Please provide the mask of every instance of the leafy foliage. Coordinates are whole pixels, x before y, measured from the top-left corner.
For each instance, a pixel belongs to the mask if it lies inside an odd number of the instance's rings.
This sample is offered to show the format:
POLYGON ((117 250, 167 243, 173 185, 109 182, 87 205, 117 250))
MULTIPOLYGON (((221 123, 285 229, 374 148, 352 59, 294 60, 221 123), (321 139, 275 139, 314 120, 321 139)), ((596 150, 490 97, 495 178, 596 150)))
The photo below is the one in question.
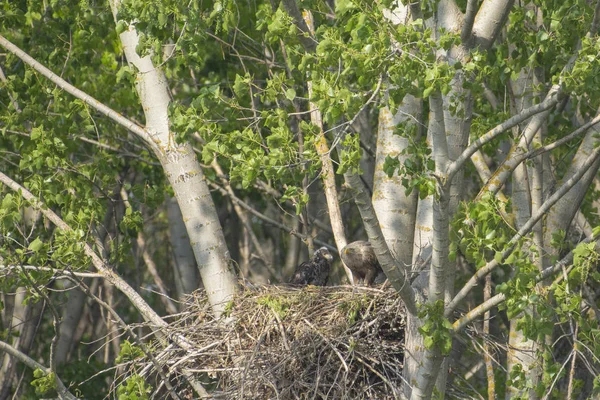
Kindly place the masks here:
MULTIPOLYGON (((465 256, 467 260, 478 268, 482 267, 494 258, 496 254, 503 251, 505 246, 513 235, 514 231, 502 215, 506 215, 507 204, 502 203, 491 194, 485 194, 480 201, 462 204, 455 216, 452 226, 452 241, 449 258, 452 260, 456 259, 458 250, 465 256)), ((512 264, 516 258, 514 253, 503 262, 507 264, 512 264)))
POLYGON ((34 370, 34 380, 32 380, 31 385, 35 387, 35 392, 40 395, 44 395, 52 391, 56 390, 56 375, 52 372, 47 374, 40 369, 34 370))
POLYGON ((143 351, 137 346, 133 344, 127 340, 126 340, 121 343, 121 347, 119 355, 115 361, 115 362, 120 363, 134 360, 144 355, 143 351))
POLYGON ((437 348, 444 356, 449 354, 452 347, 452 324, 448 319, 444 317, 444 304, 443 300, 439 300, 434 303, 426 303, 421 306, 418 316, 423 321, 423 325, 419 328, 419 332, 424 336, 424 344, 427 349, 437 348))
POLYGON ((119 400, 146 400, 150 398, 149 394, 151 393, 152 387, 148 385, 142 377, 138 375, 132 375, 127 378, 125 382, 117 388, 117 395, 119 400))
MULTIPOLYGON (((423 18, 397 25, 389 20, 390 1, 341 0, 334 2, 306 0, 299 5, 312 11, 316 29, 311 35, 301 33, 283 6, 272 2, 123 0, 115 21, 105 2, 53 0, 43 2, 5 0, 0 3, 1 33, 68 81, 142 125, 146 118, 133 89, 138 71, 124 61, 119 36, 134 28, 140 35, 138 55, 148 55, 165 74, 172 92, 169 121, 175 141, 193 143, 204 165, 217 162, 225 172, 222 178, 242 196, 262 207, 270 200, 254 187, 271 187, 284 212, 301 215, 311 203, 307 182, 315 182, 322 165, 315 146, 323 141, 330 146, 337 173, 360 172, 362 134, 352 123, 360 112, 367 114, 366 128, 373 128, 376 109, 384 104, 394 110, 409 94, 422 101, 423 115, 427 115, 431 94, 443 94, 446 115, 470 123, 471 141, 514 114, 513 103, 525 95, 513 92, 513 85, 528 70, 537 78, 527 88, 527 101, 536 104, 551 84, 561 84, 570 104, 552 113, 543 129, 547 143, 571 133, 574 122, 595 115, 600 104, 598 51, 600 46, 597 35, 586 36, 594 14, 589 2, 579 0, 534 2, 528 7, 514 6, 500 40, 489 50, 468 49, 457 34, 424 23, 438 12, 438 1, 420 1, 423 18), (315 107, 321 111, 326 133, 310 121, 309 110, 315 107), (439 56, 452 48, 467 51, 461 62, 439 56), (464 102, 467 91, 473 97, 472 116, 467 114, 464 102), (495 96, 506 104, 491 105, 488 99, 495 96), (302 46, 308 37, 315 51, 302 46)), ((168 191, 160 166, 133 136, 63 92, 7 52, 1 65, 7 80, 1 82, 0 144, 1 170, 19 182, 74 229, 70 233, 48 226, 21 196, 0 187, 0 260, 17 271, 0 282, 2 291, 23 285, 30 288, 27 303, 40 301, 39 291, 46 294, 57 270, 86 271, 90 264, 83 251, 83 243, 95 244, 116 271, 131 279, 136 270, 133 252, 136 237, 150 224, 164 228, 167 219, 160 208, 168 191), (117 227, 104 249, 96 235, 106 226, 117 227), (37 265, 45 270, 27 271, 22 265, 37 265), (124 205, 119 192, 126 191, 130 204, 124 205)), ((502 311, 515 320, 526 338, 540 340, 553 333, 553 324, 571 321, 579 326, 578 340, 599 355, 597 321, 585 313, 585 286, 600 282, 596 250, 590 243, 575 247, 573 266, 555 283, 540 284, 536 260, 545 255, 524 237, 504 261, 500 257, 514 233, 508 205, 487 194, 478 201, 461 204, 452 223, 450 261, 455 261, 460 253, 477 270, 496 258, 503 264, 494 277, 497 292, 507 296, 502 311)), ((408 195, 417 190, 421 199, 438 195, 435 167, 425 119, 399 124, 396 132, 409 142, 400 155, 388 154, 383 169, 390 176, 398 175, 408 195)), ((443 304, 437 303, 421 308, 426 347, 447 354, 451 344, 449 322, 443 318, 443 304)), ((573 142, 552 151, 556 177, 561 179, 578 144, 573 142)), ((118 389, 121 398, 146 398, 150 390, 137 375, 118 389)), ((572 248, 567 232, 554 232, 552 264, 572 248)), ((522 126, 485 145, 482 151, 498 163, 498 142, 515 140, 522 126)), ((284 318, 289 306, 281 298, 263 298, 259 304, 284 318)), ((140 349, 126 341, 116 362, 135 360, 142 355, 140 349)), ((590 190, 581 208, 589 219, 597 224, 594 206, 598 193, 590 190)), ((548 355, 543 383, 549 385, 563 373, 548 355)), ((508 384, 522 388, 533 388, 522 370, 510 371, 508 384)), ((34 382, 42 389, 49 386, 50 378, 36 375, 34 382)), ((358 306, 349 305, 349 320, 356 320, 358 306)), ((160 248, 157 257, 168 259, 168 249, 160 248)), ((208 172, 208 180, 217 181, 216 174, 208 172)), ((456 2, 464 12, 467 1, 456 2)))

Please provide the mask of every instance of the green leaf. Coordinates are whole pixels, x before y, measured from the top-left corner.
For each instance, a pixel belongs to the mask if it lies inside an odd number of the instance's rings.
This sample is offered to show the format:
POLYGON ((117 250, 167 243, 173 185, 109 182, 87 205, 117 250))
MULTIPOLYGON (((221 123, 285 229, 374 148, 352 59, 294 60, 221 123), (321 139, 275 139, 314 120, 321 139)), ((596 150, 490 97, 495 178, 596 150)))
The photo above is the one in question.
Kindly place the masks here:
POLYGON ((503 253, 499 251, 497 251, 494 256, 494 260, 498 263, 502 263, 503 253))
POLYGON ((116 25, 116 30, 117 34, 120 34, 126 31, 128 27, 128 25, 125 21, 121 20, 119 20, 116 25))
POLYGON ((288 88, 285 93, 286 98, 291 101, 293 101, 294 100, 296 96, 296 92, 295 89, 291 88, 288 88))
POLYGON ((34 252, 38 252, 39 250, 43 248, 44 244, 39 238, 36 238, 34 241, 29 244, 28 249, 34 252))
POLYGON ((383 170, 388 176, 388 177, 392 177, 400 165, 400 162, 397 157, 392 157, 388 155, 384 161, 383 170))
POLYGON ((249 77, 250 76, 246 75, 243 77, 238 74, 236 74, 235 82, 233 86, 234 92, 238 97, 241 97, 247 93, 249 86, 249 77))
POLYGON ((351 0, 337 0, 335 3, 335 9, 336 13, 339 13, 339 15, 343 15, 349 11, 353 10, 357 7, 356 6, 351 0))
POLYGON ((510 265, 514 263, 516 259, 515 251, 508 256, 504 262, 506 264, 510 265))
POLYGON ((426 336, 424 339, 424 344, 427 349, 431 349, 434 345, 435 344, 434 340, 432 336, 426 336))

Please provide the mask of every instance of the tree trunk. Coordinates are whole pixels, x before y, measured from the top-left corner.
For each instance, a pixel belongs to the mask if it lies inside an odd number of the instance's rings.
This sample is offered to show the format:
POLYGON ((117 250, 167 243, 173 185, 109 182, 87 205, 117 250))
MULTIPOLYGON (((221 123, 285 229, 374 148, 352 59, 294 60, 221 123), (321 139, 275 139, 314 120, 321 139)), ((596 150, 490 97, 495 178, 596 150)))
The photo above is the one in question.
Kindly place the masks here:
POLYGON ((174 268, 174 277, 179 299, 181 300, 186 295, 191 293, 198 288, 199 278, 193 251, 190 245, 190 240, 186 230, 182 215, 178 204, 176 198, 170 198, 167 203, 170 238, 173 251, 174 268))
MULTIPOLYGON (((200 165, 189 141, 177 145, 173 134, 169 129, 168 107, 170 100, 166 78, 161 70, 154 66, 149 55, 142 58, 135 52, 139 42, 139 37, 133 25, 129 25, 128 29, 119 35, 128 63, 134 66, 137 72, 136 87, 146 118, 146 129, 151 133, 153 141, 158 145, 157 156, 173 189, 180 207, 203 283, 215 315, 219 316, 233 296, 236 289, 236 277, 231 267, 229 256, 221 225, 200 165)), ((111 0, 110 4, 116 21, 120 0, 111 0)))

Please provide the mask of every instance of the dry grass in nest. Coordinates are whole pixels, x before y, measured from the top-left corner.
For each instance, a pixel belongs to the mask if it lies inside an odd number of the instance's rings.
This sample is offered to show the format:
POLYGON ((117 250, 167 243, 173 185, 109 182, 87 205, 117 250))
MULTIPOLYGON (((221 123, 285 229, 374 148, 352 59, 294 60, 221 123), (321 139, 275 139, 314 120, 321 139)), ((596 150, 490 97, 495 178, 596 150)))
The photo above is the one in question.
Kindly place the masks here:
POLYGON ((264 286, 243 289, 228 308, 228 323, 211 318, 204 292, 196 292, 187 311, 170 326, 170 335, 177 334, 186 338, 194 347, 193 353, 180 351, 170 353, 166 350, 159 359, 168 359, 170 372, 187 370, 200 380, 214 397, 232 399, 392 399, 400 397, 401 379, 404 356, 404 339, 405 317, 404 307, 395 291, 352 287, 314 287, 264 286))

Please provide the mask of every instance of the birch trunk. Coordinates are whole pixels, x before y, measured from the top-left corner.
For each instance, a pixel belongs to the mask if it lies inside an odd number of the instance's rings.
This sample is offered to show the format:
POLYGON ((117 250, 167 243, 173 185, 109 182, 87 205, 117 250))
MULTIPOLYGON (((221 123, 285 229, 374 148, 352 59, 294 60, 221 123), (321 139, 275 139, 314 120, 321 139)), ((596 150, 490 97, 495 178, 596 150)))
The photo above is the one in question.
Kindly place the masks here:
POLYGON ((400 123, 411 125, 411 116, 420 116, 420 103, 418 99, 407 96, 394 117, 387 107, 380 109, 379 116, 376 161, 373 190, 373 206, 380 222, 384 237, 389 248, 396 260, 410 270, 412 264, 413 242, 417 201, 417 192, 413 191, 410 195, 406 196, 406 190, 402 185, 400 176, 396 173, 391 177, 382 169, 387 156, 398 157, 401 164, 409 156, 400 154, 408 145, 408 139, 393 132, 400 123))
MULTIPOLYGON (((128 62, 137 71, 136 86, 146 118, 146 128, 157 147, 156 154, 175 193, 191 243, 202 280, 215 315, 219 316, 233 296, 236 289, 236 278, 230 264, 230 260, 221 225, 200 165, 190 143, 186 142, 179 144, 175 142, 174 135, 169 129, 168 107, 170 100, 166 78, 161 70, 153 65, 150 56, 140 57, 136 52, 136 48, 139 43, 139 37, 133 24, 119 36, 128 62)), ((116 21, 120 0, 111 0, 110 4, 116 21)))
MULTIPOLYGON (((428 286, 427 301, 432 302, 442 298, 448 305, 454 294, 455 264, 448 261, 448 242, 449 219, 457 207, 462 180, 462 172, 454 173, 452 182, 446 182, 448 166, 459 157, 466 147, 469 133, 472 103, 470 93, 462 88, 463 77, 460 72, 453 78, 450 93, 442 99, 434 94, 429 100, 431 110, 428 137, 432 146, 439 192, 436 199, 430 198, 419 201, 415 234, 415 250, 413 254, 413 262, 425 260, 432 255, 428 286), (459 105, 456 111, 450 113, 450 105, 453 101, 459 105)), ((491 46, 505 22, 514 1, 484 1, 476 15, 473 1, 468 3, 466 16, 462 14, 454 1, 440 1, 433 25, 438 29, 442 28, 447 31, 461 32, 462 45, 438 55, 446 58, 450 64, 463 60, 470 47, 479 46, 482 50, 491 46)), ((416 337, 411 338, 411 333, 419 328, 408 326, 407 331, 407 352, 410 345, 413 353, 405 366, 405 376, 410 384, 414 385, 411 395, 414 399, 430 398, 433 391, 433 383, 437 381, 437 387, 443 395, 446 385, 447 363, 436 348, 418 353, 412 342, 419 342, 416 337), (420 365, 415 375, 416 364, 420 365)), ((417 292, 423 283, 419 278, 413 284, 417 292)))
MULTIPOLYGON (((537 169, 541 166, 541 156, 534 160, 534 167, 529 167, 523 163, 514 170, 512 182, 512 202, 516 228, 520 229, 539 208, 542 203, 543 184, 541 171, 537 169)), ((515 366, 519 365, 528 380, 536 385, 541 376, 541 364, 538 360, 538 353, 541 349, 540 343, 526 337, 523 331, 517 328, 516 319, 523 315, 519 315, 510 322, 508 342, 507 361, 507 369, 509 373, 515 366)), ((520 71, 518 78, 509 84, 512 91, 511 110, 514 116, 533 104, 533 93, 531 89, 534 83, 533 77, 534 72, 530 67, 520 71)), ((529 255, 534 263, 538 263, 540 271, 543 263, 541 255, 543 251, 542 222, 540 221, 534 226, 534 244, 538 245, 537 254, 533 253, 529 255)), ((544 120, 538 130, 528 143, 541 142, 541 133, 545 124, 544 120)), ((506 392, 506 398, 512 398, 520 393, 515 387, 509 386, 506 392)), ((515 139, 519 137, 521 130, 515 127, 513 131, 515 139)), ((535 397, 535 392, 531 390, 525 395, 531 398, 535 397)), ((524 312, 530 314, 535 313, 534 308, 527 308, 524 312)), ((522 124, 521 129, 526 128, 529 124, 522 124)))
MULTIPOLYGON (((552 234, 561 230, 568 231, 569 226, 581 204, 584 196, 587 190, 592 183, 595 176, 599 168, 599 161, 596 161, 577 184, 562 198, 558 202, 550 211, 546 220, 545 235, 545 248, 549 251, 551 255, 557 253, 551 248, 550 243, 552 234)), ((595 129, 590 129, 586 134, 575 155, 563 179, 564 182, 579 171, 587 158, 593 151, 598 144, 597 134, 595 129)))

